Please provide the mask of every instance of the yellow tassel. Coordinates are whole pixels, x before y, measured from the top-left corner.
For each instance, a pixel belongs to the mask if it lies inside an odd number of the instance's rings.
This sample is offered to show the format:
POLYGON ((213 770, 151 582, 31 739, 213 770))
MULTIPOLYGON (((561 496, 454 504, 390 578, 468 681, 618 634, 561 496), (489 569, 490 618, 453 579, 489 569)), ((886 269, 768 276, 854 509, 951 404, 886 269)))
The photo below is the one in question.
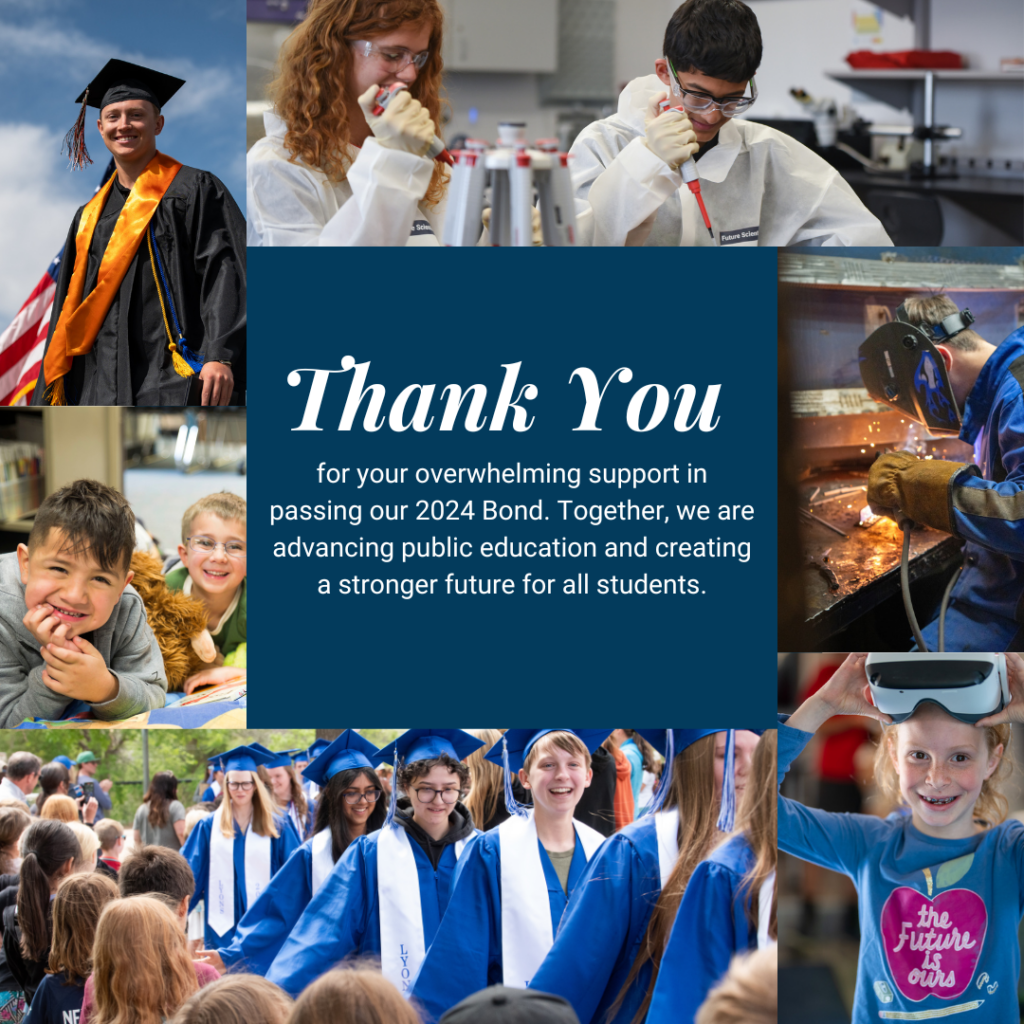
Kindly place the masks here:
POLYGON ((50 399, 49 404, 52 406, 66 406, 67 404, 65 393, 63 375, 50 384, 49 395, 50 399))
POLYGON ((170 347, 174 368, 178 375, 185 378, 195 375, 192 368, 178 351, 176 347, 170 347))

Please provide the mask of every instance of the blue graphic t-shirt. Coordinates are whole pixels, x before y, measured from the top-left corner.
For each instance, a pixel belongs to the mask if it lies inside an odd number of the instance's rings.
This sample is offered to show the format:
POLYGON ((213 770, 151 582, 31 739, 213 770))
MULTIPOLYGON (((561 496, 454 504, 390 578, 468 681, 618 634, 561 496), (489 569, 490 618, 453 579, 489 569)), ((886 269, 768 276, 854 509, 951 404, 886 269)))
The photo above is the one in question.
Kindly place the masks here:
POLYGON ((30 1012, 24 1019, 24 1024, 79 1024, 79 1018, 84 996, 85 979, 68 984, 66 974, 45 975, 32 1001, 30 1012))
MULTIPOLYGON (((779 850, 850 876, 857 889, 862 937, 853 1015, 854 1024, 892 1020, 908 1021, 952 1017, 967 1024, 1018 1021, 1017 984, 1020 966, 1018 925, 1024 910, 1024 823, 1012 820, 965 839, 935 839, 916 830, 909 815, 896 813, 883 820, 874 816, 825 812, 779 796, 779 850)), ((811 738, 809 733, 785 726, 779 728, 779 781, 811 738)))

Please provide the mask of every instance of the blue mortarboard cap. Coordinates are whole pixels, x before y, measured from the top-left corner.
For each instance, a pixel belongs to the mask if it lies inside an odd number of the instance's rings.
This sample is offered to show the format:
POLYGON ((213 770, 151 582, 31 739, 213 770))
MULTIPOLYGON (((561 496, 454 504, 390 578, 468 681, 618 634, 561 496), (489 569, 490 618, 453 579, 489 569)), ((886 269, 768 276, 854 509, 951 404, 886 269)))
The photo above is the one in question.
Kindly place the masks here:
POLYGON ((299 760, 303 755, 308 762, 311 762, 320 755, 320 753, 330 745, 331 741, 324 739, 317 739, 303 752, 299 752, 299 760))
POLYGON ((318 786, 326 786, 327 782, 341 771, 361 767, 374 768, 383 758, 375 746, 354 730, 348 729, 326 745, 315 759, 303 770, 302 775, 318 786))
MULTIPOLYGON (((671 785, 672 763, 676 755, 703 737, 725 731, 727 736, 724 763, 723 781, 719 816, 717 822, 718 829, 729 833, 734 827, 736 805, 735 782, 735 730, 695 729, 680 729, 650 730, 635 730, 666 757, 666 765, 656 799, 651 807, 652 812, 660 809, 671 785)), ((761 735, 764 730, 749 730, 761 735)))
POLYGON ((507 730, 499 741, 493 745, 484 758, 503 767, 505 804, 509 813, 525 817, 529 811, 515 800, 511 780, 522 768, 526 758, 533 746, 543 737, 554 732, 565 732, 577 736, 592 754, 610 734, 612 729, 541 729, 526 728, 507 730))
POLYGON ((226 772, 235 771, 248 771, 255 772, 258 765, 264 764, 273 759, 273 754, 259 745, 249 745, 234 748, 215 757, 210 759, 217 768, 226 772))
POLYGON ((59 755, 53 759, 56 762, 61 764, 68 769, 74 767, 75 762, 69 757, 65 755, 59 755))
MULTIPOLYGON (((457 760, 462 760, 475 750, 484 746, 484 742, 471 734, 459 729, 411 729, 402 734, 393 741, 380 748, 378 763, 392 763, 397 770, 399 761, 408 764, 415 761, 433 759, 445 754, 457 760)), ((388 811, 383 827, 393 826, 394 816, 397 807, 397 779, 392 788, 388 811)))
POLYGON ((253 749, 260 751, 267 759, 261 762, 265 768, 290 767, 292 763, 291 754, 296 752, 295 747, 291 750, 275 752, 271 750, 262 744, 255 742, 249 745, 253 749))
POLYGON ((484 746, 484 742, 471 734, 459 729, 411 729, 402 734, 394 741, 380 748, 383 761, 388 761, 387 755, 395 756, 393 752, 397 750, 397 757, 405 764, 420 760, 431 759, 446 754, 457 760, 462 760, 475 750, 484 746))
POLYGON ((503 764, 503 751, 507 744, 507 769, 513 773, 518 773, 531 749, 541 738, 553 732, 566 732, 577 736, 592 754, 610 734, 612 729, 509 729, 498 742, 491 747, 485 755, 485 759, 499 765, 503 764))
POLYGON ((663 756, 668 757, 669 734, 671 734, 672 757, 673 757, 700 739, 726 730, 720 729, 638 729, 636 731, 654 747, 663 756))
POLYGON ((292 749, 272 752, 274 756, 274 760, 266 765, 267 768, 288 767, 292 767, 292 755, 299 751, 295 748, 292 749))

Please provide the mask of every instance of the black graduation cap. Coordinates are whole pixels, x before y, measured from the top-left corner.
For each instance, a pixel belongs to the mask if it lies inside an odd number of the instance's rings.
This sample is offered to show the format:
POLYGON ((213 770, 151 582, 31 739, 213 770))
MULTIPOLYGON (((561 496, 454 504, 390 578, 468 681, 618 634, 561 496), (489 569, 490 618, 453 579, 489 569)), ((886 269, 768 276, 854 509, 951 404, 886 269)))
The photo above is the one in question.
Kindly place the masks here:
POLYGON ((158 109, 162 108, 185 83, 182 79, 142 66, 112 58, 74 101, 81 104, 80 112, 75 124, 65 137, 62 152, 66 148, 73 166, 80 169, 92 161, 85 146, 84 131, 86 108, 90 106, 101 110, 109 104, 132 99, 145 99, 154 104, 158 109))

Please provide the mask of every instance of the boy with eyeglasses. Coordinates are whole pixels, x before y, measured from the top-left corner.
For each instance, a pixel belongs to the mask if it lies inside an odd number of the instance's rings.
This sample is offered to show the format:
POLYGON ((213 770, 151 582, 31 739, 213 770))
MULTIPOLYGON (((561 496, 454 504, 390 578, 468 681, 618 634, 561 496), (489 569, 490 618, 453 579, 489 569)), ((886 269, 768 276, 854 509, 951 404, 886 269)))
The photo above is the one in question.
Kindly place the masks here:
POLYGON ((447 909, 458 859, 478 834, 469 812, 459 800, 469 781, 469 770, 463 760, 484 742, 459 729, 412 729, 375 753, 375 760, 395 760, 395 779, 388 816, 380 830, 358 838, 339 860, 291 932, 266 976, 295 997, 312 981, 349 955, 379 955, 383 975, 404 993, 408 991, 447 909), (408 795, 397 801, 398 787, 408 795))
POLYGON ((761 35, 755 14, 740 0, 687 0, 673 15, 666 30, 662 57, 655 61, 655 74, 631 81, 621 93, 617 114, 585 127, 569 151, 576 197, 579 241, 592 245, 892 245, 882 226, 830 164, 786 134, 741 117, 758 97, 754 77, 762 56, 761 35), (680 167, 693 158, 714 236, 710 238, 695 196, 684 186, 680 167), (659 104, 667 99, 671 106, 662 113, 659 104))
POLYGON ((49 495, 40 505, 27 543, 0 557, 0 728, 14 728, 29 718, 57 719, 80 710, 90 710, 98 719, 118 720, 164 706, 167 684, 161 653, 147 621, 142 599, 130 585, 133 575, 129 568, 135 541, 135 516, 123 495, 96 481, 78 480, 49 495))
POLYGON ((223 666, 223 660, 246 641, 246 501, 230 492, 221 492, 202 498, 187 509, 182 520, 182 543, 177 546, 181 563, 166 573, 165 580, 170 590, 179 590, 203 602, 208 611, 208 628, 218 649, 217 665, 193 675, 185 682, 184 691, 189 694, 198 686, 221 683, 238 678, 241 668, 223 666))

